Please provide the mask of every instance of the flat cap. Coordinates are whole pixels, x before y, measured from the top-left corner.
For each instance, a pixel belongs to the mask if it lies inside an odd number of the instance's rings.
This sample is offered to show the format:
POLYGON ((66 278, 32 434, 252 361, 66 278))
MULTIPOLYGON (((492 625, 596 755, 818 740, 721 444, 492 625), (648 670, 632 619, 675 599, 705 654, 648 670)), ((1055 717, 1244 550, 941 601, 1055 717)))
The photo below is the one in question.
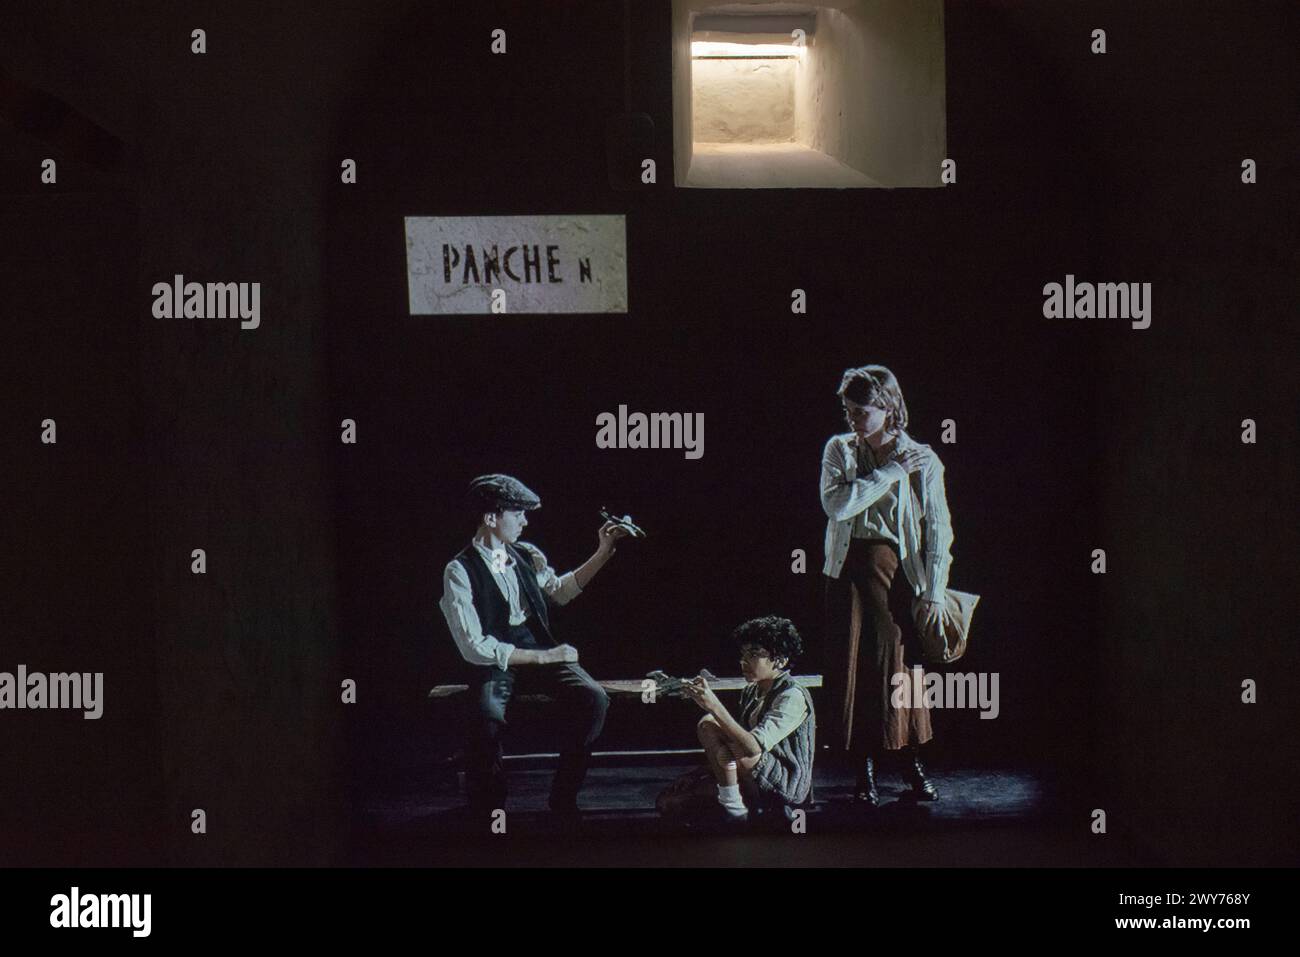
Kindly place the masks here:
POLYGON ((473 479, 469 487, 470 499, 487 511, 508 510, 533 510, 541 507, 541 500, 534 492, 517 479, 503 474, 488 474, 473 479))

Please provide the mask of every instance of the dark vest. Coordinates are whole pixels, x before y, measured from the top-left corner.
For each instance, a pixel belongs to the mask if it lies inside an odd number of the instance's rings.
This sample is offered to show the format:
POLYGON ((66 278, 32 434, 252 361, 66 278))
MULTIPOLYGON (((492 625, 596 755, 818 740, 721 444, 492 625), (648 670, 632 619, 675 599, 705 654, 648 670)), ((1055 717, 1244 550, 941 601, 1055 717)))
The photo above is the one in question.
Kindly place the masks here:
MULTIPOLYGON (((810 693, 786 673, 775 680, 755 719, 761 718, 773 701, 788 688, 795 688, 803 695, 808 710, 807 717, 796 729, 762 756, 752 771, 752 777, 762 793, 792 807, 812 802, 813 765, 816 752, 815 733, 815 715, 810 693)), ((742 723, 747 711, 756 706, 758 696, 757 685, 750 684, 742 691, 741 702, 742 723)))
MULTIPOLYGON (((455 557, 466 570, 471 585, 474 607, 479 617, 483 633, 507 641, 511 640, 510 612, 509 603, 497 585, 493 571, 472 542, 455 557)), ((546 599, 538 584, 532 561, 528 554, 512 545, 505 543, 504 548, 515 563, 514 570, 519 583, 524 612, 528 617, 525 623, 541 647, 554 647, 557 643, 550 631, 546 599)))

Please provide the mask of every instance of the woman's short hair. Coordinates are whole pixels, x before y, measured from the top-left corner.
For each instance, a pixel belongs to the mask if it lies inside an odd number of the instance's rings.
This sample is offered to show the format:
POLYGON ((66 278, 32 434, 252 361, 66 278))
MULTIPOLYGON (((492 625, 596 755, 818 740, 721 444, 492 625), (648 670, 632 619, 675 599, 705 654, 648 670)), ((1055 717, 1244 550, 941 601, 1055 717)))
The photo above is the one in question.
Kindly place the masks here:
POLYGON ((783 658, 790 662, 803 651, 803 642, 793 623, 789 619, 771 615, 747 620, 735 629, 732 636, 734 642, 739 646, 751 645, 766 650, 774 658, 783 658))
POLYGON ((885 429, 897 433, 908 426, 908 413, 897 378, 889 369, 881 365, 867 365, 860 367, 847 369, 843 374, 837 394, 858 405, 873 405, 884 409, 887 414, 885 429))

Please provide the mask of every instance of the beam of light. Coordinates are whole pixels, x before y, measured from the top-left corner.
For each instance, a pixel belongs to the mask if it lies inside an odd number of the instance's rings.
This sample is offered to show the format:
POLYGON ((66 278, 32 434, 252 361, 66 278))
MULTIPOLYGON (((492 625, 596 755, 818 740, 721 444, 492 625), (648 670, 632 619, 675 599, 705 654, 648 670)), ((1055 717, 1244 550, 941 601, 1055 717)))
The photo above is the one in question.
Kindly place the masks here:
POLYGON ((708 57, 748 57, 798 57, 803 47, 796 47, 793 43, 785 44, 756 44, 713 41, 692 41, 691 50, 693 58, 708 57))

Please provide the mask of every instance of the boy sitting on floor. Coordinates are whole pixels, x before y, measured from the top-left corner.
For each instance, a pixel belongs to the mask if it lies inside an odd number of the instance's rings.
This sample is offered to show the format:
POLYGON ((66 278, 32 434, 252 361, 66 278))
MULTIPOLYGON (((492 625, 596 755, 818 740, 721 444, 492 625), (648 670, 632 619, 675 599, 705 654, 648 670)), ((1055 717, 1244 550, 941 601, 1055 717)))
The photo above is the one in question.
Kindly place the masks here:
POLYGON ((685 682, 683 691, 706 712, 696 728, 708 765, 680 778, 660 795, 656 803, 661 814, 678 815, 694 809, 718 807, 725 822, 745 823, 750 808, 769 810, 804 804, 811 798, 815 737, 815 719, 810 694, 792 678, 788 670, 792 659, 803 651, 802 641, 793 623, 784 617, 768 616, 744 622, 732 634, 740 649, 742 674, 748 683, 741 696, 738 721, 728 711, 702 677, 685 682))

